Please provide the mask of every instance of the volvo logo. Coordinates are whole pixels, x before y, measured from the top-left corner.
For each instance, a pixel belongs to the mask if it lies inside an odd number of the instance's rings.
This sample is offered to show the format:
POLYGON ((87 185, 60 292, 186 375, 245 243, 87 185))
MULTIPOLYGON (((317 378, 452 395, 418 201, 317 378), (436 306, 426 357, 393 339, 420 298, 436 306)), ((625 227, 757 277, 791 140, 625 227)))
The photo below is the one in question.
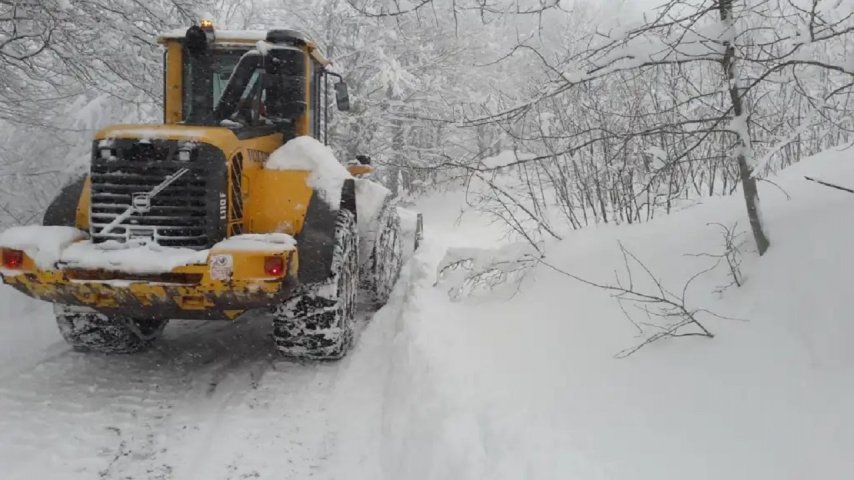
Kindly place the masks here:
POLYGON ((109 224, 104 227, 100 233, 102 235, 107 234, 128 219, 134 214, 139 213, 145 213, 151 210, 151 199, 157 195, 185 174, 189 172, 188 168, 183 168, 170 175, 166 176, 163 181, 148 192, 132 194, 131 200, 131 204, 123 213, 118 216, 109 224))
POLYGON ((151 210, 151 195, 148 193, 134 193, 132 197, 132 205, 135 211, 142 214, 147 213, 151 210))

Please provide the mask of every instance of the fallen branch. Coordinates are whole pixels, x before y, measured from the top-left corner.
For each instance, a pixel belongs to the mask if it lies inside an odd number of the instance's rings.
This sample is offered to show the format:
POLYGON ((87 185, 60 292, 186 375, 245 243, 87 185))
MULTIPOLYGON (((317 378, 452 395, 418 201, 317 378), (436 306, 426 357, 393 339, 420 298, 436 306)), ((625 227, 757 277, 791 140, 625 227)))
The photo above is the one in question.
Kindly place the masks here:
POLYGON ((624 275, 616 274, 616 284, 604 284, 591 281, 564 270, 546 261, 541 253, 528 244, 521 243, 508 245, 498 249, 464 248, 450 248, 437 268, 437 280, 434 286, 445 289, 452 301, 459 301, 465 298, 484 295, 493 296, 499 292, 515 294, 527 272, 539 262, 554 271, 584 284, 608 291, 616 300, 625 317, 637 328, 640 335, 645 337, 641 342, 617 353, 615 358, 626 358, 645 346, 662 339, 695 336, 713 338, 714 334, 697 317, 704 314, 723 319, 738 320, 719 315, 706 309, 689 307, 686 298, 689 287, 696 279, 718 267, 725 258, 729 264, 735 283, 741 282, 737 252, 734 229, 720 226, 726 233, 727 253, 716 257, 716 263, 692 276, 685 284, 680 293, 674 293, 667 289, 648 267, 620 243, 625 269, 624 275), (639 268, 654 286, 645 290, 635 285, 634 271, 639 268), (632 307, 647 318, 643 321, 635 320, 627 307, 632 307), (656 331, 647 335, 650 328, 656 331))
POLYGON ((803 177, 810 181, 829 187, 844 191, 851 193, 854 193, 854 189, 852 189, 834 184, 816 179, 808 176, 803 177))
POLYGON ((698 315, 703 313, 722 319, 731 319, 702 308, 692 308, 687 305, 686 299, 688 288, 698 278, 716 268, 719 262, 693 275, 685 284, 679 294, 674 293, 664 287, 660 279, 655 276, 650 269, 620 243, 620 249, 623 256, 625 268, 625 279, 617 276, 615 285, 598 283, 580 277, 557 267, 540 258, 539 262, 556 272, 585 284, 611 292, 626 317, 639 331, 642 336, 646 331, 644 327, 653 328, 656 332, 646 337, 640 343, 616 353, 615 358, 626 358, 644 347, 661 339, 694 336, 714 338, 714 334, 699 320, 698 315), (635 285, 633 274, 633 265, 640 268, 654 285, 652 291, 643 291, 635 285), (636 321, 626 308, 624 302, 629 302, 637 310, 643 313, 649 321, 636 321), (656 323, 653 319, 658 319, 660 323, 656 323))
POLYGON ((737 223, 735 223, 730 227, 720 223, 708 223, 707 226, 716 226, 722 231, 723 237, 723 252, 719 253, 707 253, 687 254, 688 256, 699 257, 705 257, 717 259, 718 263, 726 261, 729 271, 729 275, 730 283, 716 288, 715 293, 721 294, 727 289, 733 285, 741 287, 744 282, 743 276, 741 271, 742 255, 740 247, 743 245, 743 240, 739 240, 743 233, 736 233, 737 223))

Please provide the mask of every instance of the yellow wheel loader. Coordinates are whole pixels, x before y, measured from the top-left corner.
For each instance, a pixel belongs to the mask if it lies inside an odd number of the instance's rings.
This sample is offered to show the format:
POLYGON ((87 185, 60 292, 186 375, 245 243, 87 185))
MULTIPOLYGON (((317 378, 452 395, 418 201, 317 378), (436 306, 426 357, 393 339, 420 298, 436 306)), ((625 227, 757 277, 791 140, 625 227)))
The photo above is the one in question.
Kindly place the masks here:
POLYGON ((74 348, 108 353, 140 351, 158 338, 169 319, 233 320, 253 311, 270 315, 276 348, 287 356, 320 359, 341 358, 352 343, 355 311, 360 289, 380 305, 387 300, 405 257, 413 253, 421 237, 421 215, 396 206, 387 190, 365 178, 372 169, 364 156, 346 166, 328 163, 331 153, 325 145, 327 120, 333 97, 339 110, 349 110, 347 86, 312 41, 296 31, 215 31, 210 21, 159 37, 164 47, 164 121, 162 125, 119 125, 98 132, 93 142, 90 173, 62 190, 45 214, 43 225, 12 228, 0 234, 0 275, 5 283, 30 296, 53 303, 61 333, 74 348))

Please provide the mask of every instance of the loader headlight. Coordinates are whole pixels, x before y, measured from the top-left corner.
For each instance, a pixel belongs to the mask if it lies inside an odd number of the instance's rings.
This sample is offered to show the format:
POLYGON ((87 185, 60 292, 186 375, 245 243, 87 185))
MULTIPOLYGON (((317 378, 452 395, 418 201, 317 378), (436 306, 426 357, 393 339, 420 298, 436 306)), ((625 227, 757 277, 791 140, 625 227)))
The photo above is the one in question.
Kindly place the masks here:
POLYGON ((101 148, 99 154, 101 159, 108 160, 112 159, 114 157, 113 150, 109 148, 101 148))
POLYGON ((183 162, 187 162, 191 160, 191 152, 188 150, 179 150, 178 153, 178 160, 183 162))

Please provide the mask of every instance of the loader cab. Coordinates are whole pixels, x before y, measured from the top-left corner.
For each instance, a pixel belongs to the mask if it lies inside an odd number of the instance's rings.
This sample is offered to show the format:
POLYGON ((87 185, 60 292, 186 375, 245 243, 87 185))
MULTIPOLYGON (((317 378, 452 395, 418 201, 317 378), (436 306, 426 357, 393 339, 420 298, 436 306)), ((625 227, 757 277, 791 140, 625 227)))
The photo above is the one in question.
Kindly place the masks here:
POLYGON ((282 132, 284 140, 302 135, 309 135, 325 142, 333 86, 338 109, 345 110, 350 108, 346 85, 341 81, 332 86, 330 77, 340 77, 326 69, 330 62, 320 53, 315 44, 298 32, 289 30, 253 31, 215 31, 211 22, 203 21, 198 25, 161 36, 159 40, 166 48, 164 63, 164 123, 173 124, 224 127, 232 129, 242 138, 267 135, 274 132, 282 132))

